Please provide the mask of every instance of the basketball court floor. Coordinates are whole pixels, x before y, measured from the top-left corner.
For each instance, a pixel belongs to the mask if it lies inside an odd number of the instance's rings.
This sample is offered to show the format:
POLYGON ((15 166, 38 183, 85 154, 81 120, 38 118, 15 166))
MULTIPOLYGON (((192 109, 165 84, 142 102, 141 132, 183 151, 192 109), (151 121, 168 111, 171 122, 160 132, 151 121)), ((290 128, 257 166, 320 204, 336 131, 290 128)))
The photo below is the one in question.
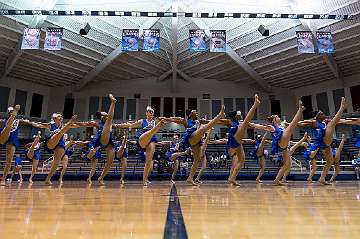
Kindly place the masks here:
POLYGON ((207 181, 199 187, 191 187, 179 181, 174 187, 167 182, 154 181, 149 187, 144 188, 140 182, 129 182, 122 187, 117 181, 107 182, 106 186, 95 185, 89 186, 84 182, 68 181, 62 186, 44 186, 42 182, 35 182, 32 186, 27 183, 20 185, 13 183, 11 187, 0 188, 0 238, 268 238, 360 238, 360 183, 352 181, 340 182, 328 187, 302 182, 292 182, 286 187, 275 186, 269 181, 259 185, 249 181, 243 181, 240 187, 229 186, 224 182, 207 181))

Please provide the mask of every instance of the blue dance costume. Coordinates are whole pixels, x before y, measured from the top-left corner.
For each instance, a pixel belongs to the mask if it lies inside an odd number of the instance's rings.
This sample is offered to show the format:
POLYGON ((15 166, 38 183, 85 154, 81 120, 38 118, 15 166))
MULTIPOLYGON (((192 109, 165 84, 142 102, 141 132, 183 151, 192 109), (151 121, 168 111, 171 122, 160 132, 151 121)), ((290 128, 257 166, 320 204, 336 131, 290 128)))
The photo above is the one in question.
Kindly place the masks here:
POLYGON ((170 161, 171 161, 171 158, 174 153, 178 152, 178 148, 176 144, 172 143, 170 144, 170 148, 166 151, 165 156, 165 160, 170 161))
POLYGON ((96 147, 100 146, 101 148, 105 148, 110 145, 113 146, 115 146, 115 144, 112 137, 112 132, 110 132, 109 140, 107 144, 103 145, 102 143, 101 145, 101 137, 103 130, 104 124, 106 124, 102 121, 99 122, 99 127, 97 131, 97 133, 95 137, 92 141, 93 146, 96 147))
POLYGON ((20 157, 16 157, 15 160, 15 167, 20 166, 22 166, 22 158, 20 157))
MULTIPOLYGON (((190 138, 193 132, 194 133, 200 126, 200 122, 197 120, 188 119, 187 122, 187 126, 185 132, 182 136, 181 138, 180 145, 181 151, 185 151, 187 149, 192 147, 192 146, 189 141, 190 138)), ((198 144, 201 145, 202 143, 201 139, 198 144)))
MULTIPOLYGON (((137 139, 137 147, 138 145, 139 149, 144 149, 140 146, 139 142, 139 138, 140 138, 142 134, 151 129, 155 127, 155 120, 148 121, 147 119, 143 119, 141 125, 139 132, 138 130, 137 139)), ((150 142, 158 143, 158 140, 155 134, 151 139, 150 142)))
POLYGON ((359 125, 355 125, 353 126, 355 133, 354 137, 355 136, 354 146, 358 148, 360 148, 360 127, 359 125))
POLYGON ((33 160, 37 160, 37 161, 41 160, 41 151, 40 147, 35 146, 34 152, 33 154, 33 158, 28 158, 27 154, 29 151, 29 149, 25 149, 24 153, 25 155, 25 159, 32 162, 33 160))
POLYGON ((120 162, 122 158, 127 158, 128 156, 128 154, 126 148, 124 148, 122 155, 119 157, 117 156, 118 152, 121 148, 122 146, 122 142, 119 142, 116 147, 115 152, 115 159, 119 160, 120 162))
POLYGON ((326 124, 323 122, 316 120, 316 126, 313 130, 314 142, 313 150, 317 149, 317 148, 321 149, 325 149, 329 147, 329 146, 325 144, 323 140, 326 132, 326 124))
POLYGON ((232 149, 237 148, 242 144, 236 141, 235 135, 240 124, 239 121, 235 120, 236 121, 231 121, 231 125, 228 129, 228 136, 227 147, 232 149))
MULTIPOLYGON (((260 140, 256 139, 255 142, 255 148, 253 152, 252 153, 254 159, 258 161, 259 161, 259 157, 257 156, 257 152, 259 149, 259 147, 261 142, 261 138, 260 140)), ((263 155, 264 153, 264 148, 262 154, 263 155)))
MULTIPOLYGON (((84 152, 86 156, 85 155, 85 159, 90 161, 91 159, 90 160, 87 156, 90 151, 90 149, 91 149, 95 148, 92 142, 90 142, 86 145, 88 146, 83 150, 83 154, 84 152)), ((99 160, 102 159, 102 155, 100 149, 98 149, 95 154, 94 157, 95 158, 99 160)))
POLYGON ((273 128, 274 126, 275 130, 274 132, 271 132, 272 137, 271 150, 271 155, 279 154, 278 155, 278 161, 282 161, 283 160, 282 153, 283 150, 286 150, 286 148, 284 149, 279 146, 279 143, 283 134, 284 129, 282 126, 278 126, 274 124, 273 123, 273 128))
POLYGON ((314 157, 311 157, 311 153, 316 150, 316 146, 312 143, 309 145, 308 146, 308 147, 304 149, 304 153, 303 155, 305 160, 310 161, 314 159, 314 157))
MULTIPOLYGON (((19 143, 18 135, 19 129, 19 125, 20 121, 17 119, 15 119, 12 124, 9 137, 5 144, 9 143, 15 146, 15 147, 19 147, 20 144, 19 143)), ((6 124, 8 120, 7 118, 3 123, 3 128, 2 126, 1 132, 6 126, 6 124)))
POLYGON ((46 151, 51 154, 55 152, 53 150, 58 147, 63 148, 65 151, 65 141, 63 137, 63 135, 61 138, 58 143, 54 148, 50 149, 47 144, 47 143, 52 136, 59 131, 62 126, 61 124, 61 127, 57 127, 56 123, 53 121, 51 121, 50 124, 50 135, 45 137, 45 145, 44 143, 45 151, 46 151))

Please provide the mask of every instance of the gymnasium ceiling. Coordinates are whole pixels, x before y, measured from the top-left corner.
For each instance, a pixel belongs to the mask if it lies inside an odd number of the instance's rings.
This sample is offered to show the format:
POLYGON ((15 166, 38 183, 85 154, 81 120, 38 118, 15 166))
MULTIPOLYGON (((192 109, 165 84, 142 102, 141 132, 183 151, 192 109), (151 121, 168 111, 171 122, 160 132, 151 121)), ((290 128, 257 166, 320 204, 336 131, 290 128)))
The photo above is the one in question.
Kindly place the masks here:
POLYGON ((108 17, 0 16, 0 79, 7 76, 21 79, 52 87, 70 86, 78 90, 90 83, 113 81, 128 81, 141 78, 163 80, 173 80, 173 74, 177 74, 177 80, 190 81, 194 78, 236 82, 269 90, 275 87, 288 88, 292 89, 329 80, 342 80, 347 76, 360 73, 360 0, 227 0, 225 4, 223 0, 209 0, 205 1, 181 0, 177 2, 169 0, 126 0, 122 1, 112 0, 87 1, 83 0, 0 0, 0 9, 83 10, 162 11, 206 12, 299 13, 320 14, 354 14, 354 21, 322 20, 273 19, 230 19, 179 18, 108 17), (42 28, 41 45, 45 36, 46 27, 64 27, 63 49, 57 52, 40 50, 23 51, 19 50, 23 28, 35 24, 42 28), (124 28, 161 29, 161 49, 160 53, 140 52, 123 53, 118 48, 124 28), (332 57, 315 54, 298 54, 295 31, 312 29, 331 31, 334 35, 337 51, 332 57), (222 29, 227 31, 228 53, 193 53, 188 50, 188 29, 222 29), (79 36, 79 28, 88 21, 92 28, 87 36, 79 36), (264 37, 256 30, 261 23, 270 29, 270 37, 264 37))

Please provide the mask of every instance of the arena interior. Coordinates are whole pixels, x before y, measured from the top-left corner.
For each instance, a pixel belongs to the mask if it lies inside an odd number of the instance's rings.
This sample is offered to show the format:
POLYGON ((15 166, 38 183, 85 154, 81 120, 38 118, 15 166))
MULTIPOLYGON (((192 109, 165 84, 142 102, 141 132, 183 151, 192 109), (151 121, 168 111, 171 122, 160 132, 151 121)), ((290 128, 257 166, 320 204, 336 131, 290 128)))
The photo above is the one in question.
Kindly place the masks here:
POLYGON ((0 114, 1 118, 0 153, 0 238, 274 238, 358 238, 360 229, 360 0, 154 0, 150 1, 140 0, 0 0, 0 114))

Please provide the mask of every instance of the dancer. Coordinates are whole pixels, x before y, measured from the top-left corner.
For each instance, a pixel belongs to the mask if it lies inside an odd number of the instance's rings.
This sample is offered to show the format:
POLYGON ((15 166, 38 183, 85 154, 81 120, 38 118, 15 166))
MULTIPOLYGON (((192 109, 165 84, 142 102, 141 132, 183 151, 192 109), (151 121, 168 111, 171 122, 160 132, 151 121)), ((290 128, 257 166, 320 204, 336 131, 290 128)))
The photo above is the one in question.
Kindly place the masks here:
POLYGON ((171 178, 171 183, 174 184, 175 184, 175 179, 177 172, 179 168, 179 162, 178 158, 181 157, 185 156, 189 154, 191 150, 191 148, 189 148, 185 151, 184 152, 180 151, 180 144, 178 141, 178 137, 176 134, 173 138, 173 140, 170 144, 169 148, 165 154, 165 159, 168 161, 173 163, 173 167, 172 170, 173 170, 171 178))
POLYGON ((304 149, 304 159, 309 162, 310 167, 310 171, 309 175, 307 179, 308 182, 311 183, 313 182, 313 176, 315 175, 317 168, 317 163, 315 157, 319 149, 317 146, 312 143, 311 142, 311 137, 308 137, 306 141, 303 143, 304 149))
POLYGON ((127 146, 128 131, 127 130, 125 134, 123 137, 122 141, 119 141, 116 147, 115 152, 115 157, 121 164, 121 174, 120 183, 122 184, 126 183, 124 182, 124 178, 127 166, 127 159, 128 155, 126 150, 127 146))
POLYGON ((65 154, 65 145, 64 134, 71 128, 75 128, 80 127, 74 124, 77 117, 75 114, 67 123, 63 125, 63 117, 61 113, 55 113, 52 115, 52 119, 50 123, 34 123, 33 126, 39 128, 44 128, 50 130, 50 135, 45 138, 44 146, 46 151, 53 154, 53 159, 51 167, 47 177, 44 184, 50 185, 52 184, 50 180, 56 171, 58 167, 60 162, 65 154))
POLYGON ((9 173, 16 148, 19 147, 19 142, 18 138, 19 126, 21 124, 33 125, 33 123, 28 120, 20 119, 16 119, 18 113, 20 109, 20 105, 16 105, 15 107, 9 107, 7 111, 7 118, 2 122, 2 127, 0 135, 0 144, 5 145, 6 149, 6 161, 4 169, 3 176, 2 180, 0 180, 0 186, 5 186, 6 177, 7 177, 9 173))
POLYGON ((169 120, 172 122, 183 125, 185 127, 186 131, 182 137, 180 145, 183 151, 188 148, 191 147, 194 159, 194 162, 191 168, 191 170, 187 180, 188 183, 195 186, 200 185, 194 182, 194 176, 201 158, 201 140, 205 133, 216 124, 220 122, 220 119, 224 117, 225 112, 225 108, 223 105, 218 115, 213 119, 209 121, 205 120, 198 120, 198 114, 196 110, 189 110, 191 109, 186 110, 186 114, 188 118, 187 120, 183 118, 179 117, 171 117, 169 120))
POLYGON ((67 168, 69 159, 73 155, 74 149, 73 147, 78 143, 77 141, 73 141, 73 136, 68 137, 68 134, 64 134, 65 146, 65 154, 63 157, 61 161, 62 168, 59 179, 59 184, 63 184, 63 180, 62 180, 67 168))
POLYGON ((34 140, 33 142, 26 145, 24 146, 27 148, 24 153, 25 155, 26 160, 30 160, 28 161, 32 162, 32 171, 29 179, 29 183, 32 184, 33 182, 33 178, 37 170, 38 164, 41 158, 41 147, 42 143, 40 143, 41 137, 41 133, 39 130, 35 136, 34 134, 34 140))
POLYGON ((315 119, 306 120, 299 122, 298 126, 308 126, 312 127, 315 136, 313 152, 317 148, 321 149, 326 161, 326 163, 323 168, 319 181, 323 185, 330 185, 330 183, 326 182, 326 177, 331 166, 332 166, 334 159, 331 152, 330 145, 332 141, 336 125, 341 122, 341 117, 344 111, 347 107, 346 99, 343 96, 341 99, 341 104, 339 109, 335 116, 331 120, 327 120, 325 114, 321 111, 315 112, 315 119))
POLYGON ((201 155, 201 169, 200 169, 196 178, 194 182, 198 184, 202 184, 203 182, 199 180, 203 172, 206 168, 207 159, 206 156, 206 149, 210 139, 210 135, 213 129, 212 127, 204 136, 203 139, 203 143, 201 146, 200 157, 201 155))
POLYGON ((290 154, 288 146, 292 135, 298 123, 301 119, 303 110, 306 108, 302 106, 302 102, 299 100, 299 107, 293 119, 290 124, 288 124, 286 128, 280 124, 282 123, 280 117, 277 115, 273 115, 268 117, 268 121, 272 124, 270 125, 264 125, 252 123, 249 124, 254 128, 264 130, 272 134, 272 142, 271 149, 272 154, 278 153, 282 157, 283 163, 274 181, 275 185, 285 185, 280 181, 282 178, 286 170, 290 164, 290 154))
POLYGON ((155 151, 155 147, 158 140, 156 134, 168 119, 161 117, 158 118, 159 121, 157 123, 154 117, 154 110, 150 105, 146 109, 146 119, 141 119, 135 122, 130 122, 116 125, 117 128, 141 128, 138 132, 137 139, 137 145, 140 150, 145 152, 145 157, 146 157, 143 176, 143 186, 147 186, 150 182, 148 179, 149 175, 151 174, 153 162, 153 156, 155 151))
POLYGON ((298 147, 303 146, 304 142, 306 142, 308 139, 308 135, 306 131, 303 137, 300 141, 293 143, 295 142, 290 142, 290 145, 294 145, 290 147, 289 151, 290 159, 290 163, 287 168, 285 172, 281 182, 284 183, 288 183, 288 181, 286 179, 289 174, 291 170, 292 163, 292 159, 291 158, 294 153, 298 147))
POLYGON ((112 94, 109 94, 110 102, 110 106, 108 112, 96 112, 96 115, 100 122, 91 121, 87 122, 76 122, 76 125, 86 127, 94 127, 98 129, 97 133, 95 137, 92 141, 92 145, 96 148, 100 146, 100 147, 104 149, 106 153, 106 162, 102 172, 98 179, 99 185, 105 185, 104 180, 105 175, 106 176, 110 169, 113 163, 115 156, 115 144, 112 138, 112 132, 113 126, 112 121, 113 119, 116 100, 112 94))
POLYGON ((90 186, 92 183, 92 178, 95 173, 98 160, 101 160, 102 156, 100 149, 101 147, 102 146, 94 147, 92 141, 86 141, 84 142, 78 142, 77 145, 81 147, 83 147, 82 153, 84 156, 85 160, 89 160, 91 163, 91 168, 87 181, 90 186))
POLYGON ((266 142, 267 131, 263 136, 259 135, 258 134, 255 140, 255 149, 253 153, 253 156, 255 160, 257 160, 260 166, 260 169, 257 177, 256 180, 257 183, 262 183, 261 178, 264 173, 266 165, 266 163, 264 155, 264 149, 265 143, 269 142, 267 140, 266 142))
POLYGON ((330 184, 331 183, 335 181, 335 179, 339 173, 340 169, 340 160, 341 152, 344 146, 345 140, 345 136, 346 135, 342 134, 342 139, 340 143, 338 148, 336 148, 336 144, 334 141, 331 146, 332 154, 334 158, 334 172, 330 180, 330 184))
POLYGON ((259 105, 260 105, 260 101, 258 95, 255 95, 255 100, 253 105, 246 116, 244 120, 240 123, 242 116, 240 111, 233 111, 228 113, 228 119, 224 119, 220 121, 220 124, 224 125, 228 127, 228 142, 227 140, 228 153, 232 159, 232 164, 229 175, 228 179, 228 183, 237 186, 241 185, 236 182, 236 178, 238 174, 243 166, 245 162, 245 155, 244 150, 242 144, 242 139, 245 135, 248 125, 254 116, 259 105))

